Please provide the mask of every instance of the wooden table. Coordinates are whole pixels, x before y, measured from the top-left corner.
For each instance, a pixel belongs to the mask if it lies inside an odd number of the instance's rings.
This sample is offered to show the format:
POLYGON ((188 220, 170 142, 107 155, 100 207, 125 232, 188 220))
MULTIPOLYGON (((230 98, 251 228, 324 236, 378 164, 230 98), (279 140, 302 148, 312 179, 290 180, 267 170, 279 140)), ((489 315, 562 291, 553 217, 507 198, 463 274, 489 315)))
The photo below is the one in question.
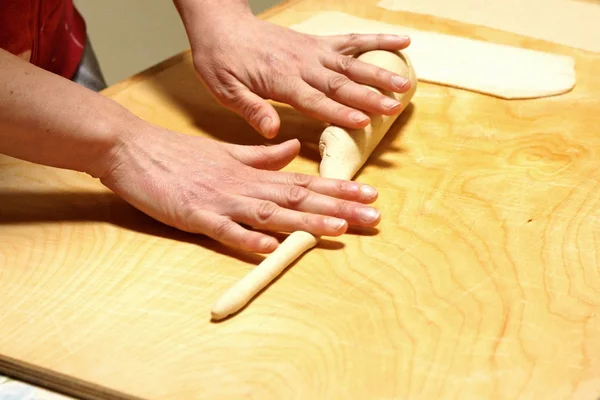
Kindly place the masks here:
MULTIPOLYGON (((501 32, 403 12, 388 12, 375 6, 376 1, 297 0, 268 11, 262 17, 288 27, 321 10, 336 10, 391 23, 573 56, 577 62, 578 86, 566 95, 538 100, 508 101, 456 89, 421 83, 410 108, 404 113, 357 179, 378 187, 383 220, 377 231, 355 232, 322 241, 238 316, 220 323, 210 323, 210 306, 225 290, 261 260, 261 256, 234 252, 205 238, 167 228, 135 210, 92 179, 77 173, 38 166, 5 157, 0 158, 0 371, 84 398, 218 399, 594 399, 600 396, 600 244, 600 55, 501 32)), ((177 131, 247 144, 263 142, 244 121, 218 106, 196 81, 189 53, 184 53, 108 89, 105 93, 145 119, 177 131)), ((316 140, 323 126, 280 104, 284 128, 278 141, 297 135, 303 140, 303 153, 286 170, 317 174, 316 140)))

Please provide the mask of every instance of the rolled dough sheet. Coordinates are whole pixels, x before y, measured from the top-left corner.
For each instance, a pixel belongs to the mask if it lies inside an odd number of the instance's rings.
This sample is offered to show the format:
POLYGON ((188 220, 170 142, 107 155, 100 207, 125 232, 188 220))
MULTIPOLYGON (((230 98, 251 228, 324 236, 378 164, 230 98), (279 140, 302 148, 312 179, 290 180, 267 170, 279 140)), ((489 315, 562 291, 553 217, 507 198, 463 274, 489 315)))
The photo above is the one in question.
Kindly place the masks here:
POLYGON ((552 96, 568 92, 576 85, 575 62, 571 57, 481 41, 456 36, 424 31, 362 18, 339 12, 323 12, 290 27, 296 31, 316 35, 328 35, 348 33, 377 33, 406 34, 411 37, 411 45, 404 51, 413 63, 418 79, 421 81, 455 87, 507 99, 522 99, 552 96))
POLYGON ((378 7, 393 11, 403 11, 434 16, 447 19, 496 29, 593 52, 600 52, 600 1, 594 0, 459 0, 452 1, 442 0, 381 0, 378 7))

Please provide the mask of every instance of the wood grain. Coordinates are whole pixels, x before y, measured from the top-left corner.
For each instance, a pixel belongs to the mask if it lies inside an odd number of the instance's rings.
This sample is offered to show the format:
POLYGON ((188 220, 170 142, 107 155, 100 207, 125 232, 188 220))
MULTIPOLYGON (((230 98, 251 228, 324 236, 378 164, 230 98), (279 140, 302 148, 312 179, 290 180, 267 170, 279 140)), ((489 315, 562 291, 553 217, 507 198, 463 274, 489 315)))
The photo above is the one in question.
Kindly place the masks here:
POLYGON ((505 31, 532 37, 585 50, 596 52, 600 51, 600 44, 597 39, 600 34, 600 27, 597 22, 600 18, 600 2, 596 0, 530 0, 526 1, 516 0, 492 1, 482 2, 478 0, 463 0, 456 2, 445 2, 437 0, 422 0, 418 1, 404 0, 380 0, 377 5, 391 11, 406 11, 439 17, 472 24, 490 27, 505 31), (557 29, 558 26, 566 26, 566 29, 557 29))
MULTIPOLYGON (((37 383, 56 383, 66 376, 73 381, 60 389, 83 398, 218 399, 594 399, 600 396, 600 230, 600 55, 485 28, 377 8, 376 1, 297 0, 265 16, 270 20, 289 27, 322 10, 336 10, 387 22, 574 56, 579 82, 572 92, 558 97, 512 102, 442 86, 421 83, 413 101, 356 179, 379 187, 383 220, 377 231, 355 232, 319 243, 239 316, 216 324, 209 321, 210 308, 215 299, 261 260, 261 256, 235 253, 200 236, 190 235, 165 227, 133 209, 92 179, 77 173, 33 165, 6 157, 0 158, 0 355, 0 372, 5 373, 8 359, 29 367, 37 383)), ((243 143, 263 142, 239 117, 218 106, 197 82, 187 53, 104 92, 143 118, 181 132, 243 143)), ((296 134, 303 139, 302 155, 285 169, 316 174, 318 163, 317 141, 323 125, 279 104, 283 122, 282 140, 296 134)))

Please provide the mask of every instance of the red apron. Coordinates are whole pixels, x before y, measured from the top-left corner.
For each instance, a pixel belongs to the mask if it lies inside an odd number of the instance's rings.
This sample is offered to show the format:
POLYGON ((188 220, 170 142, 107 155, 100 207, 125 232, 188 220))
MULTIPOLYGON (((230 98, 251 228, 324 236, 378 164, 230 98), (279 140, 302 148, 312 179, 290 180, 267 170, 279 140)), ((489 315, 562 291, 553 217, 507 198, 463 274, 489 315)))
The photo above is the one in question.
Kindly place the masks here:
POLYGON ((75 8, 71 0, 0 0, 0 47, 28 61, 37 66, 67 78, 71 79, 77 68, 83 54, 86 37, 84 20, 75 8))

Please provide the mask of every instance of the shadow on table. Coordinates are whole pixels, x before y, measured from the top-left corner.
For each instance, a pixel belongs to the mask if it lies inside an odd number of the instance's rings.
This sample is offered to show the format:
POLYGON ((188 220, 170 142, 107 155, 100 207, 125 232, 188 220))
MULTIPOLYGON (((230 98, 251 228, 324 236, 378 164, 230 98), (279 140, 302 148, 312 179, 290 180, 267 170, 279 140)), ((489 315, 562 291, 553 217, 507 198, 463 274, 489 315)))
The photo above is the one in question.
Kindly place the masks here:
MULTIPOLYGON (((108 223, 137 232, 202 246, 211 251, 234 257, 245 262, 257 264, 264 259, 264 255, 250 254, 229 248, 203 235, 187 233, 163 224, 144 214, 111 192, 107 193, 47 191, 3 191, 0 187, 0 225, 15 224, 95 221, 108 223)), ((279 135, 270 141, 262 137, 240 117, 217 103, 197 78, 189 57, 183 57, 183 61, 155 74, 147 82, 179 111, 189 117, 197 128, 216 140, 239 144, 254 145, 279 143, 292 138, 298 138, 302 143, 302 148, 299 156, 314 162, 316 175, 320 158, 318 148, 319 135, 327 124, 307 117, 287 105, 274 103, 282 121, 279 135)), ((400 153, 405 151, 396 144, 403 127, 413 114, 412 103, 400 116, 369 159, 368 164, 380 168, 393 168, 395 163, 382 160, 381 156, 388 152, 400 153)), ((341 249, 344 245, 334 240, 321 239, 317 247, 328 249, 341 249)), ((351 228, 347 234, 364 235, 374 235, 378 233, 377 229, 361 229, 351 228)), ((281 241, 286 235, 274 235, 281 241)), ((361 170, 354 178, 359 177, 361 170)))
MULTIPOLYGON (((105 223, 117 226, 131 231, 186 243, 194 244, 220 254, 233 257, 245 263, 258 264, 264 259, 264 255, 245 252, 228 247, 204 235, 185 232, 162 223, 146 215, 111 192, 86 192, 34 191, 18 190, 4 191, 0 190, 0 225, 57 223, 64 222, 79 223, 90 222, 105 223)), ((317 247, 332 250, 343 249, 343 244, 332 240, 322 239, 317 247)), ((282 241, 286 234, 271 234, 282 241)))
MULTIPOLYGON (((190 56, 184 56, 180 62, 153 76, 146 82, 153 86, 153 92, 161 93, 161 98, 169 100, 171 106, 192 120, 197 128, 214 139, 231 143, 248 145, 271 144, 276 144, 292 138, 298 138, 302 144, 299 156, 314 162, 316 175, 318 172, 318 164, 321 158, 318 149, 319 136, 327 124, 305 116, 301 113, 284 104, 272 102, 281 119, 280 131, 276 138, 270 140, 264 138, 249 125, 245 120, 233 112, 218 104, 197 78, 190 56)), ((397 138, 401 135, 402 129, 413 114, 414 108, 412 102, 398 118, 368 161, 369 165, 381 168, 392 168, 395 164, 385 161, 381 157, 383 153, 400 153, 405 150, 397 146, 397 138)), ((360 170, 355 179, 360 175, 360 170)))

